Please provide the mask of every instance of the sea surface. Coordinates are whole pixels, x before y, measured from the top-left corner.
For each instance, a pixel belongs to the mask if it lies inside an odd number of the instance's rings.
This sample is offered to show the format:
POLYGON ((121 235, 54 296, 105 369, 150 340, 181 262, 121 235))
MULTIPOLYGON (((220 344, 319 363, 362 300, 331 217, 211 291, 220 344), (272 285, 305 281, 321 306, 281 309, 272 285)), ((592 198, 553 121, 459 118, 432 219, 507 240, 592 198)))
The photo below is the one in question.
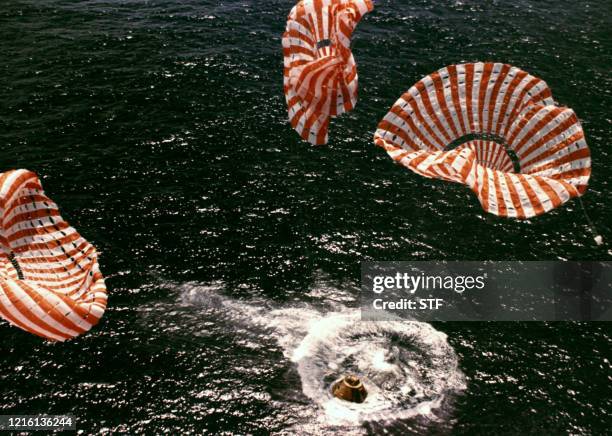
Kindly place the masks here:
POLYGON ((303 142, 288 124, 282 86, 281 36, 293 1, 117 1, 83 1, 6 0, 0 9, 0 171, 23 167, 39 173, 47 194, 59 204, 64 217, 98 248, 109 291, 109 307, 99 327, 66 344, 50 344, 2 323, 0 329, 0 414, 74 414, 80 434, 104 433, 325 434, 338 430, 348 434, 605 434, 612 428, 612 327, 605 323, 363 323, 357 318, 361 260, 611 260, 611 245, 596 246, 579 203, 575 201, 538 218, 520 222, 486 215, 466 187, 421 178, 394 164, 371 140, 378 122, 402 93, 425 75, 453 62, 496 61, 512 64, 546 80, 559 104, 573 108, 580 118, 592 154, 593 176, 583 202, 600 235, 612 242, 611 168, 612 164, 612 4, 610 0, 566 1, 379 1, 354 32, 353 48, 360 78, 360 101, 354 111, 331 122, 329 146, 315 148, 303 142), (350 369, 371 377, 372 401, 361 408, 330 399, 329 383, 350 369))

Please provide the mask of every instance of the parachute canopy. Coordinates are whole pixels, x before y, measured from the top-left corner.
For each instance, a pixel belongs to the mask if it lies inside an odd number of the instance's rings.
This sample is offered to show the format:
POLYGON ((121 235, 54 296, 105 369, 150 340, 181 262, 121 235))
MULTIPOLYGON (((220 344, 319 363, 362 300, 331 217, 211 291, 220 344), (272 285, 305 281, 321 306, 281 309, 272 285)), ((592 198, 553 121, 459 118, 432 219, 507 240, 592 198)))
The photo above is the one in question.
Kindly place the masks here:
POLYGON ((49 340, 62 341, 72 338, 89 330, 97 323, 105 311, 107 300, 106 287, 98 265, 96 249, 90 244, 60 216, 57 205, 45 195, 37 175, 27 170, 15 170, 0 174, 0 212, 1 216, 0 239, 0 316, 13 325, 49 340))
POLYGON ((485 210, 495 215, 523 219, 542 214, 585 192, 591 172, 590 155, 579 120, 571 109, 556 106, 550 90, 545 82, 515 67, 499 63, 473 63, 448 66, 420 80, 399 99, 380 123, 374 137, 375 143, 384 148, 395 161, 421 175, 465 184, 473 190, 485 210))
POLYGON ((356 65, 350 49, 351 35, 362 16, 373 9, 372 0, 301 0, 292 10, 288 18, 286 29, 282 39, 284 59, 284 90, 286 98, 290 123, 303 139, 315 145, 327 144, 329 118, 340 115, 353 109, 357 100, 358 82, 356 65))

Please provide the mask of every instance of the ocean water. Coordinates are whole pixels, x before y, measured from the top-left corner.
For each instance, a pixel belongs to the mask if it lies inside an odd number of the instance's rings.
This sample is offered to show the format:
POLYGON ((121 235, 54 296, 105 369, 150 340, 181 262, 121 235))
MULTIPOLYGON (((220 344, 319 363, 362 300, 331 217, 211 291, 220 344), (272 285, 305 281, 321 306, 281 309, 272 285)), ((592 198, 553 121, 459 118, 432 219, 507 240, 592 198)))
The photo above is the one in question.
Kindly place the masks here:
POLYGON ((478 61, 508 62, 546 80, 559 103, 573 108, 581 120, 592 155, 594 172, 583 203, 601 235, 612 241, 610 201, 612 57, 612 4, 608 1, 380 1, 354 32, 353 48, 360 76, 360 99, 356 110, 331 122, 329 145, 318 149, 303 143, 287 123, 282 84, 281 37, 292 1, 29 1, 6 2, 0 12, 0 121, 0 169, 27 168, 39 173, 48 194, 60 205, 64 217, 98 248, 109 291, 109 308, 100 325, 83 337, 66 344, 49 344, 5 324, 0 325, 0 414, 73 413, 80 433, 159 433, 320 434, 342 429, 347 434, 428 432, 438 434, 604 434, 612 427, 612 329, 606 323, 462 323, 365 325, 356 320, 361 260, 610 260, 610 245, 595 246, 579 204, 574 201, 539 218, 521 222, 485 215, 474 196, 462 186, 423 179, 397 166, 371 140, 377 124, 397 98, 422 76, 451 63, 478 61), (326 386, 349 368, 368 374, 374 390, 368 407, 349 407, 329 398, 326 386))

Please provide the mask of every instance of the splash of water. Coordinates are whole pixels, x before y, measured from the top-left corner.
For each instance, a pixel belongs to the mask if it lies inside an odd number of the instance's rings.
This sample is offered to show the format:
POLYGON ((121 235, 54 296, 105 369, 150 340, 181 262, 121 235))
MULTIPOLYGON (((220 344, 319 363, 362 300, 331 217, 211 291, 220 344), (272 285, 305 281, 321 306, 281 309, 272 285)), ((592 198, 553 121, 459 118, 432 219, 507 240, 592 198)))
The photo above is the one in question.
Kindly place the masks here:
POLYGON ((321 407, 331 425, 358 425, 365 422, 402 420, 418 415, 431 415, 432 409, 439 407, 446 394, 464 388, 464 382, 455 352, 448 343, 446 335, 436 330, 428 324, 416 322, 362 322, 358 310, 325 314, 309 322, 307 333, 291 353, 291 360, 297 364, 305 395, 321 407), (347 374, 356 374, 362 381, 369 392, 365 402, 360 404, 347 402, 333 397, 330 390, 332 385, 347 374))
POLYGON ((283 349, 285 356, 296 364, 301 380, 303 393, 320 407, 319 423, 331 426, 357 426, 367 422, 380 422, 401 421, 418 415, 435 419, 434 410, 440 407, 448 395, 466 388, 464 378, 458 367, 458 359, 445 334, 436 330, 427 323, 404 321, 390 321, 372 322, 362 321, 358 310, 343 307, 331 312, 322 312, 310 305, 269 310, 255 303, 247 304, 222 296, 219 285, 209 286, 185 283, 179 287, 182 304, 213 305, 225 314, 230 313, 234 320, 270 331, 283 349), (355 374, 362 380, 369 393, 364 403, 356 404, 337 399, 331 393, 331 386, 347 374, 355 374))

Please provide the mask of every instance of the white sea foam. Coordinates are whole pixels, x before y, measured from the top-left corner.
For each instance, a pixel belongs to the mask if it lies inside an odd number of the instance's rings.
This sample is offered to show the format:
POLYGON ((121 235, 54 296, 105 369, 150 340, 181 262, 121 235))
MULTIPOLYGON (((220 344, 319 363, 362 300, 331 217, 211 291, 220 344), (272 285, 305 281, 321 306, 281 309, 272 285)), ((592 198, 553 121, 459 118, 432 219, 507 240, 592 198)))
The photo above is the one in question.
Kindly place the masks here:
POLYGON ((418 415, 436 419, 433 411, 441 406, 448 395, 465 388, 465 379, 459 368, 457 355, 447 340, 447 336, 426 323, 406 321, 365 322, 361 320, 359 310, 338 307, 332 312, 323 312, 310 305, 285 308, 264 308, 263 303, 238 301, 222 295, 222 284, 201 285, 191 283, 179 285, 182 304, 214 306, 237 321, 266 329, 271 332, 282 348, 286 358, 294 362, 301 379, 303 393, 320 408, 319 423, 326 426, 357 426, 367 422, 381 422, 404 420, 418 415), (346 402, 333 397, 330 391, 332 384, 347 374, 355 374, 361 378, 369 394, 362 404, 346 402))

